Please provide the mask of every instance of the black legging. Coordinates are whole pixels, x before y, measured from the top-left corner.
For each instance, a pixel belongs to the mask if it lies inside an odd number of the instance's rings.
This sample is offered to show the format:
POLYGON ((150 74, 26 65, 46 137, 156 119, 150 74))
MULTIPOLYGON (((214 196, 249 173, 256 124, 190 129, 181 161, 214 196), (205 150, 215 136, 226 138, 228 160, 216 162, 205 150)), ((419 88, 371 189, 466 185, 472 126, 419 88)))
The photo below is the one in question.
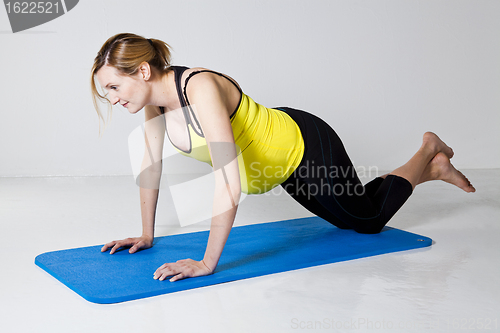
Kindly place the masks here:
POLYGON ((401 177, 389 174, 385 179, 378 177, 363 186, 359 179, 340 139, 332 128, 320 118, 307 112, 286 107, 273 108, 286 112, 298 125, 304 139, 305 149, 303 159, 293 174, 281 185, 294 199, 311 212, 338 227, 344 229, 353 229, 360 233, 378 233, 405 202, 412 193, 412 186, 409 181, 401 177))

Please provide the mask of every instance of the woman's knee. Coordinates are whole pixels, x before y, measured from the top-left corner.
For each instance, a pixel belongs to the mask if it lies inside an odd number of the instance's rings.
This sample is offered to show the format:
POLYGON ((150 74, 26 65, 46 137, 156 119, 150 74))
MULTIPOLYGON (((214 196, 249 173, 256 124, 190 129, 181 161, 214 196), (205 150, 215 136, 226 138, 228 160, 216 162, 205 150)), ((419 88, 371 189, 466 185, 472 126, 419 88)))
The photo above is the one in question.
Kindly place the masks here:
POLYGON ((368 224, 366 225, 360 225, 353 228, 357 233, 366 234, 376 234, 381 232, 384 226, 385 225, 380 226, 380 224, 368 224))

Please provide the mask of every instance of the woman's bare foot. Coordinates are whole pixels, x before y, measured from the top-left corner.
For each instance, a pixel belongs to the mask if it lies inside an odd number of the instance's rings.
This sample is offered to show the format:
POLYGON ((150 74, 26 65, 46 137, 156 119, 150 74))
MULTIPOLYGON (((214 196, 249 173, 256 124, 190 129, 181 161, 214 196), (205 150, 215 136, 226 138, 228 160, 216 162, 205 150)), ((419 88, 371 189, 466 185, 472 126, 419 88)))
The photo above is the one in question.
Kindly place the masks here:
POLYGON ((443 142, 435 133, 431 132, 426 132, 423 136, 423 141, 422 148, 426 147, 429 148, 437 154, 437 153, 441 152, 443 153, 450 159, 453 157, 454 153, 451 147, 450 147, 443 142))
POLYGON ((419 184, 427 181, 434 180, 442 180, 449 183, 454 185, 460 188, 466 192, 475 192, 475 189, 467 178, 451 164, 449 159, 447 155, 443 152, 439 152, 428 164, 425 169, 419 181, 419 184))

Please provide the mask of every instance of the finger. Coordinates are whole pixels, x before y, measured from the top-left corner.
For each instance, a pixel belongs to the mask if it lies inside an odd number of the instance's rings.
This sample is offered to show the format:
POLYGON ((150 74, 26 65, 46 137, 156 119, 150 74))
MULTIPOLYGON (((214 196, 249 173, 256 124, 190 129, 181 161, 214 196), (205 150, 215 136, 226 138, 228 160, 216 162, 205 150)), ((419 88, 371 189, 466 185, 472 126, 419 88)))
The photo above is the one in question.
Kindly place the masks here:
POLYGON ((173 282, 179 280, 186 278, 185 277, 183 273, 180 273, 176 275, 170 279, 170 282, 173 282))
POLYGON ((112 241, 112 242, 107 243, 102 247, 101 252, 107 251, 106 250, 114 245, 116 241, 112 241))
POLYGON ((155 272, 155 274, 158 273, 164 269, 170 264, 166 263, 164 264, 158 268, 155 272))
POLYGON ((111 251, 110 254, 112 254, 118 250, 119 248, 128 246, 133 245, 134 240, 131 238, 126 238, 128 239, 121 240, 116 242, 111 251))
POLYGON ((137 243, 130 248, 129 253, 134 253, 139 249, 140 249, 144 246, 144 242, 142 241, 141 241, 137 243))
POLYGON ((168 263, 165 264, 161 266, 155 271, 154 275, 154 279, 156 279, 160 278, 163 273, 165 269, 168 269, 168 263))
POLYGON ((119 248, 125 245, 123 242, 124 241, 119 241, 115 243, 110 252, 110 254, 112 254, 116 252, 119 248))
POLYGON ((165 270, 159 279, 161 281, 165 280, 168 276, 171 276, 175 274, 174 271, 173 271, 169 269, 170 270, 165 270))

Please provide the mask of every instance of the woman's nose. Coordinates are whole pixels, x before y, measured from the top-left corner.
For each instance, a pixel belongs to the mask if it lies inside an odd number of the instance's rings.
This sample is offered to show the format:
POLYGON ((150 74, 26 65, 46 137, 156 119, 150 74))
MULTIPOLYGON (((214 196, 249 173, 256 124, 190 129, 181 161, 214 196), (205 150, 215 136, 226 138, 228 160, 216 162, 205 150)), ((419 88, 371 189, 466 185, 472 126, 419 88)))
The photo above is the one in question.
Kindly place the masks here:
POLYGON ((119 98, 115 95, 110 95, 110 100, 113 106, 114 105, 119 101, 119 98))

